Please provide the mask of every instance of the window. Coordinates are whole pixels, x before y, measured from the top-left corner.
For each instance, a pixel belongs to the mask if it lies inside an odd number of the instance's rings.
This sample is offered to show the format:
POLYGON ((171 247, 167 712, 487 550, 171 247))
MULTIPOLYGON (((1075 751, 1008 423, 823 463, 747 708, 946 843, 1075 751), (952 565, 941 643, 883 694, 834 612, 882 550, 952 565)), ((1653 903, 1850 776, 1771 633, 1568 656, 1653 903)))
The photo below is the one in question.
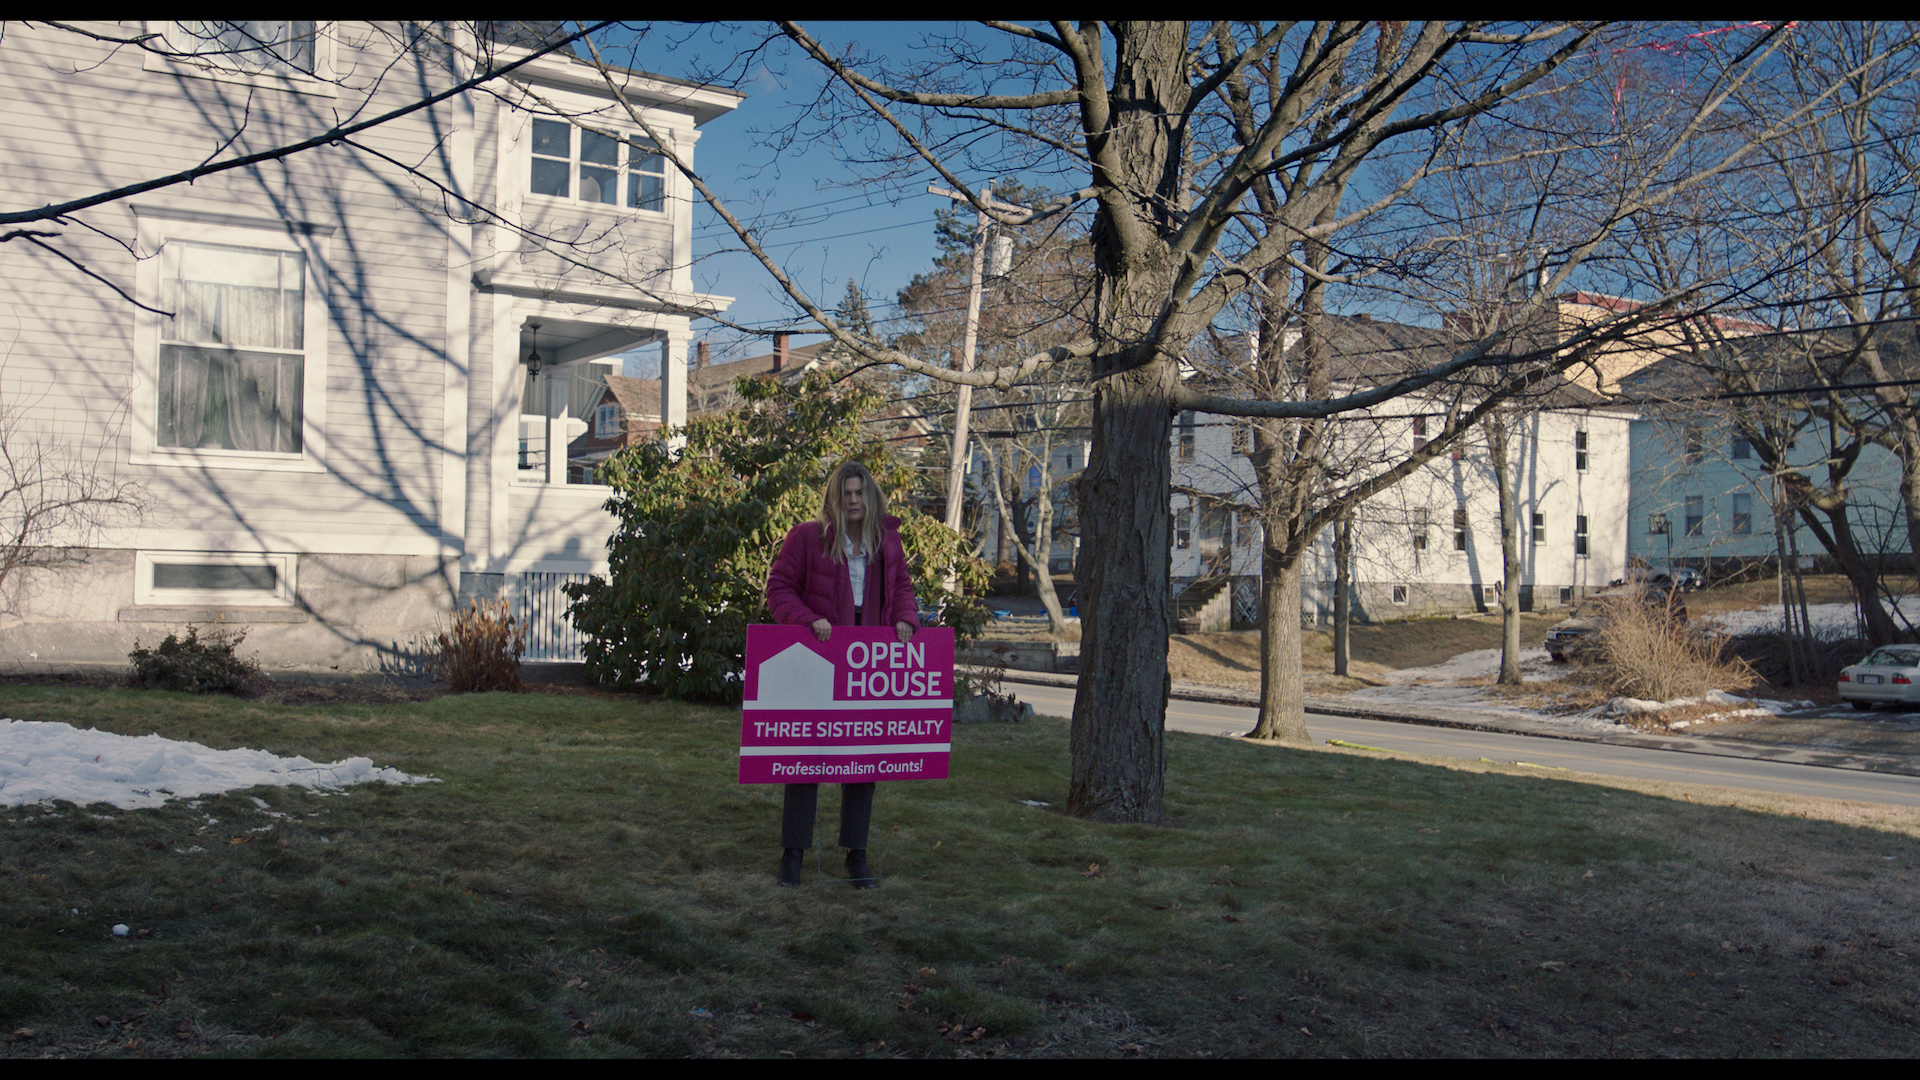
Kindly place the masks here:
POLYGON ((1466 506, 1461 506, 1456 508, 1453 514, 1454 540, 1454 551, 1467 551, 1469 530, 1468 513, 1466 506))
POLYGON ((1732 526, 1731 531, 1733 535, 1752 535, 1752 496, 1748 494, 1734 494, 1732 498, 1732 526))
POLYGON ((1691 465, 1698 465, 1704 460, 1705 448, 1703 429, 1698 425, 1688 425, 1684 432, 1685 456, 1686 462, 1691 465))
POLYGON ((1571 587, 1561 587, 1559 591, 1559 603, 1563 606, 1567 606, 1573 604, 1574 594, 1574 589, 1571 587))
POLYGON ((1666 535, 1669 531, 1669 522, 1668 515, 1661 513, 1648 515, 1648 535, 1666 535))
POLYGON ((1235 547, 1247 547, 1251 546, 1254 536, 1256 525, 1254 520, 1249 516, 1235 515, 1235 547))
POLYGON ((1391 596, 1393 604, 1402 605, 1408 604, 1409 600, 1410 588, 1406 585, 1393 585, 1391 588, 1391 596))
POLYGON ((1751 459, 1753 455, 1753 445, 1750 439, 1745 436, 1736 434, 1732 437, 1731 448, 1731 458, 1738 460, 1751 459))
POLYGON ((313 20, 203 21, 173 21, 165 25, 164 40, 167 48, 181 55, 191 56, 241 72, 313 75, 316 69, 316 24, 313 20))
POLYGON ((599 405, 595 413, 595 438, 617 437, 620 433, 620 418, 618 405, 611 403, 599 405))
POLYGON ((1451 457, 1453 461, 1458 462, 1463 460, 1464 454, 1463 449, 1457 441, 1452 448, 1451 453, 1451 457))
POLYGON ((335 45, 329 24, 310 20, 277 20, 269 21, 149 21, 144 24, 150 46, 143 54, 143 71, 232 84, 253 89, 287 91, 321 97, 338 97, 339 83, 332 59, 335 45))
POLYGON ((1589 553, 1588 517, 1584 515, 1576 515, 1575 548, 1576 557, 1587 557, 1589 553))
POLYGON ((663 211, 666 187, 666 158, 648 144, 633 142, 577 127, 567 121, 536 119, 532 120, 530 140, 531 156, 529 191, 535 194, 587 203, 615 205, 630 209, 663 211))
POLYGON ((1180 413, 1178 439, 1178 456, 1181 461, 1193 460, 1195 453, 1195 411, 1186 410, 1180 413))
POLYGON ((318 471, 325 414, 327 307, 316 286, 323 277, 317 262, 324 259, 326 229, 263 221, 260 228, 201 222, 191 213, 136 206, 141 246, 158 254, 140 263, 137 289, 154 313, 142 312, 135 322, 135 348, 141 364, 134 400, 133 463, 318 471))
POLYGON ((1185 550, 1191 548, 1193 510, 1190 506, 1180 510, 1176 519, 1176 528, 1175 547, 1180 550, 1185 550))
POLYGON ((1699 537, 1703 535, 1704 529, 1704 496, 1686 496, 1685 501, 1685 536, 1690 537, 1699 537))
POLYGON ((1413 511, 1412 525, 1413 537, 1413 546, 1416 551, 1425 550, 1428 542, 1429 512, 1428 507, 1415 507, 1413 511))
POLYGON ((297 557, 290 554, 255 554, 170 552, 139 552, 136 557, 135 604, 143 605, 201 604, 227 606, 284 606, 293 604, 297 557))
POLYGON ((1427 443, 1427 418, 1423 416, 1416 416, 1412 418, 1413 432, 1413 446, 1416 451, 1427 443))
POLYGON ((1233 422, 1232 435, 1232 452, 1246 456, 1250 456, 1253 451, 1253 440, 1252 421, 1248 419, 1237 419, 1233 422))
POLYGON ((302 393, 304 381, 304 262, 300 253, 209 244, 173 242, 164 247, 160 307, 176 317, 162 320, 157 379, 158 393, 157 445, 164 448, 209 449, 295 454, 302 450, 302 393))
POLYGON ((1537 512, 1532 514, 1533 540, 1533 545, 1540 545, 1545 543, 1546 535, 1546 514, 1537 512))
POLYGON ((1586 471, 1588 467, 1588 433, 1583 430, 1575 431, 1575 463, 1577 471, 1586 471))

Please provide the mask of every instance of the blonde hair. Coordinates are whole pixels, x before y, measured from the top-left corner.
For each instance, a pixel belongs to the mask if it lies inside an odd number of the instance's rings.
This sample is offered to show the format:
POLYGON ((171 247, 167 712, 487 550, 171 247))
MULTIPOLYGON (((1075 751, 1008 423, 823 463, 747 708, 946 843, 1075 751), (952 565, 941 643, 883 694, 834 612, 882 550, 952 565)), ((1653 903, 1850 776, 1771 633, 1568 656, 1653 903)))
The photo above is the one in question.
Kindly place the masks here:
POLYGON ((845 539, 848 535, 844 502, 844 486, 847 479, 857 477, 862 480, 865 496, 865 512, 861 522, 859 539, 863 548, 872 557, 879 553, 882 519, 886 513, 886 496, 871 473, 861 462, 849 459, 838 466, 831 475, 825 488, 819 520, 824 527, 827 554, 836 564, 845 562, 845 539))

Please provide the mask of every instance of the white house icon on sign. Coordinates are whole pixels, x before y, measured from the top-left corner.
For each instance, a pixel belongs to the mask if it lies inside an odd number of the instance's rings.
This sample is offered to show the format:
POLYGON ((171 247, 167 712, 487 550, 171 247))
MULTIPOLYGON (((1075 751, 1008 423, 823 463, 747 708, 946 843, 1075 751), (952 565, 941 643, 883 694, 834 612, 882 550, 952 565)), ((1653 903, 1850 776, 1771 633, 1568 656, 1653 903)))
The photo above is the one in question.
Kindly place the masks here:
POLYGON ((758 670, 756 704, 763 708, 814 709, 832 707, 835 703, 833 697, 834 665, 803 644, 797 643, 761 663, 758 670))

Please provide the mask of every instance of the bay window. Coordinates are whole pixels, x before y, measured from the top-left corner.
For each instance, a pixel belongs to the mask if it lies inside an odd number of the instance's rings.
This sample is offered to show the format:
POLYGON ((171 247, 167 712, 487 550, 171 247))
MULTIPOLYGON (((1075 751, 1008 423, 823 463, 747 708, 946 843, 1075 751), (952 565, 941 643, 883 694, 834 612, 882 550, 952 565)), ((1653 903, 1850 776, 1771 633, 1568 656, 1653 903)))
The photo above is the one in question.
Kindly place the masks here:
POLYGON ((650 145, 578 127, 563 120, 535 119, 531 121, 529 191, 533 194, 586 203, 660 212, 665 210, 667 164, 665 157, 650 145))

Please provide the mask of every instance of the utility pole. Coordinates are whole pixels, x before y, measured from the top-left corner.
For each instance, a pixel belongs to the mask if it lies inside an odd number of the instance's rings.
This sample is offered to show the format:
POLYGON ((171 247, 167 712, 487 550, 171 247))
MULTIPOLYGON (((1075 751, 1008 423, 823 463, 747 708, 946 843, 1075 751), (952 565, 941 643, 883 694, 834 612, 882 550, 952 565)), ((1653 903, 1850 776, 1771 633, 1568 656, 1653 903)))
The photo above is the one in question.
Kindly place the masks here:
MULTIPOLYGON (((960 529, 968 439, 968 428, 972 389, 971 385, 961 384, 958 388, 948 473, 945 525, 956 532, 960 529)), ((956 368, 963 372, 971 371, 974 365, 983 281, 986 275, 984 265, 991 220, 976 207, 976 223, 972 233, 970 285, 963 349, 956 368)), ((1001 202, 993 198, 990 185, 979 194, 979 203, 996 210, 1014 213, 1028 213, 1027 208, 1001 202)), ((965 195, 930 184, 929 193, 959 201, 967 199, 965 195)))

